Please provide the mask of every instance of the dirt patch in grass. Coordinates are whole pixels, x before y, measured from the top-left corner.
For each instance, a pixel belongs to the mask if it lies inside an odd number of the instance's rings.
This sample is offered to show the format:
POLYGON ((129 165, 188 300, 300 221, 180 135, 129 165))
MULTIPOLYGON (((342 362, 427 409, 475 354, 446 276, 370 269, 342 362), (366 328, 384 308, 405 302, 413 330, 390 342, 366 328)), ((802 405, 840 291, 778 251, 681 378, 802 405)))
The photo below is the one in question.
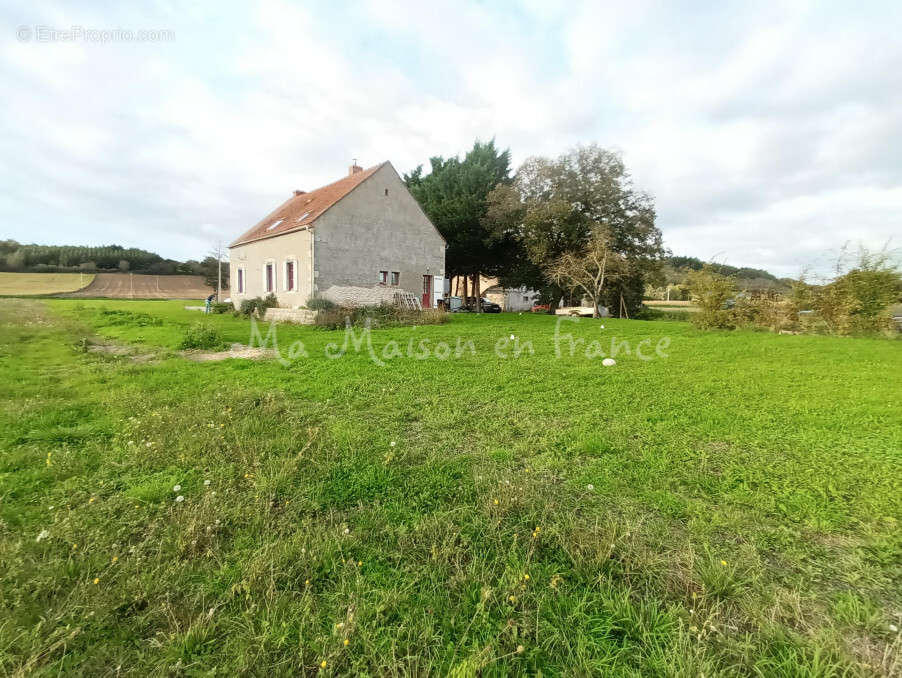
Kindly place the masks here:
POLYGON ((225 351, 183 351, 181 355, 190 360, 199 362, 218 361, 234 358, 241 359, 256 360, 272 358, 275 355, 272 349, 255 348, 236 343, 232 345, 230 349, 225 351))
POLYGON ((128 357, 132 362, 139 363, 148 363, 157 357, 157 354, 153 353, 138 354, 135 347, 120 344, 110 343, 92 343, 87 339, 83 345, 86 353, 109 356, 120 357, 128 357))

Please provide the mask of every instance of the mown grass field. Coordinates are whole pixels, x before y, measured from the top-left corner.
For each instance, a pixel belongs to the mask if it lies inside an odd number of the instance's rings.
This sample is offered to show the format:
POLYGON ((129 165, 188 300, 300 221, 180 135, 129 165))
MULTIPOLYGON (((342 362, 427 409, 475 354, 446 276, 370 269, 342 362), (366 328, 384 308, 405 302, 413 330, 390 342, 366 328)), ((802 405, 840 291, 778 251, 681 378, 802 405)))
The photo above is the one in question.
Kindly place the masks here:
POLYGON ((94 278, 94 274, 68 273, 30 273, 0 272, 0 296, 24 296, 56 294, 76 291, 90 284, 94 278))
MULTIPOLYGON (((902 508, 902 341, 698 332, 685 323, 586 319, 561 327, 579 340, 629 341, 634 351, 606 369, 580 352, 554 357, 555 318, 529 315, 455 316, 446 325, 375 330, 370 337, 378 358, 394 340, 401 355, 374 362, 363 350, 333 359, 344 333, 305 327, 279 328, 280 350, 295 342, 294 361, 190 362, 175 351, 186 328, 202 317, 176 302, 2 300, 0 309, 0 629, 0 675, 181 676, 415 675, 488 676, 890 676, 902 672, 902 508), (408 357, 408 341, 448 342, 452 354, 458 338, 474 347, 457 359, 408 357), (130 345, 143 357, 85 352, 86 337, 130 345), (515 358, 509 336, 534 349, 515 358)), ((225 341, 249 342, 248 320, 214 315, 225 341)))

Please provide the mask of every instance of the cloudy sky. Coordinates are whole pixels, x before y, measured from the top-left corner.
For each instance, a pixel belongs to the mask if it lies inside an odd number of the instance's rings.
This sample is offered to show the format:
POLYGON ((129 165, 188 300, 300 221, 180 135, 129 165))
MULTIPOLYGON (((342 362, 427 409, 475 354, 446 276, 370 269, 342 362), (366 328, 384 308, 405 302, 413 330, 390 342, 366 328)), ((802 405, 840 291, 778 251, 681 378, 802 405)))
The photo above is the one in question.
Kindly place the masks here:
POLYGON ((229 9, 221 2, 203 8, 173 1, 128 8, 126 3, 0 3, 0 183, 0 236, 27 242, 140 246, 177 259, 202 257, 219 238, 229 242, 298 188, 309 190, 342 176, 353 157, 366 167, 389 158, 401 173, 435 156, 462 153, 478 136, 510 148, 516 165, 531 155, 556 155, 577 144, 594 142, 621 151, 637 186, 653 194, 666 243, 673 252, 791 275, 827 264, 845 242, 902 247, 902 2, 746 2, 567 2, 483 3, 368 0, 352 3, 260 1, 229 9), (168 40, 137 42, 91 32, 117 29, 170 31, 168 40), (69 40, 57 32, 76 27, 86 34, 69 40))

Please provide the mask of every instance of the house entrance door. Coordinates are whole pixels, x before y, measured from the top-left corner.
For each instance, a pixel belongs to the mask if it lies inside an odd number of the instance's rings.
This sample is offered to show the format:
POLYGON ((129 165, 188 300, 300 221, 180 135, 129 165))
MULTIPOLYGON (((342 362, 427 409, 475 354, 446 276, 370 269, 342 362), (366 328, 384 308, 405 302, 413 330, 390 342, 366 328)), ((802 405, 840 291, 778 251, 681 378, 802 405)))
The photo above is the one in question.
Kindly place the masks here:
POLYGON ((421 302, 423 308, 432 308, 432 276, 428 275, 423 275, 423 293, 421 302))

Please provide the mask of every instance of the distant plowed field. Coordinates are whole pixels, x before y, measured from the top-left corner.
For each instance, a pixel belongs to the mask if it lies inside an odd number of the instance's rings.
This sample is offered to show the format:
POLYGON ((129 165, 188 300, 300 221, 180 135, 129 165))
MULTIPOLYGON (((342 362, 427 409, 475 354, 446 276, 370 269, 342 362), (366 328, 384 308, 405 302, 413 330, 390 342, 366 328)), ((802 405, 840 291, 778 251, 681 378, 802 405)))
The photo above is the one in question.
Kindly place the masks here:
POLYGON ((213 290, 205 285, 202 277, 187 275, 151 275, 120 273, 98 273, 90 284, 76 292, 64 295, 68 297, 92 297, 151 299, 202 299, 209 295, 213 290))
POLYGON ((34 273, 0 272, 0 295, 21 296, 55 294, 75 291, 86 286, 92 281, 94 274, 72 273, 34 273))

